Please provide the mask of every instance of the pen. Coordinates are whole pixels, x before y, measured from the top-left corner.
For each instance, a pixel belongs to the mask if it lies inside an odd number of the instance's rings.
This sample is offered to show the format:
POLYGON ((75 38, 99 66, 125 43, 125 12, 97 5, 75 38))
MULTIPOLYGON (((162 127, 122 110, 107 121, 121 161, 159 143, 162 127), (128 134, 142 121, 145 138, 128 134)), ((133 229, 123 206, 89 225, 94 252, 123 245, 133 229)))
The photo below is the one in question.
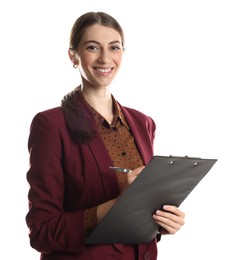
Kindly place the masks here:
POLYGON ((129 169, 118 167, 113 166, 109 166, 109 168, 115 171, 116 171, 127 173, 132 171, 129 169))

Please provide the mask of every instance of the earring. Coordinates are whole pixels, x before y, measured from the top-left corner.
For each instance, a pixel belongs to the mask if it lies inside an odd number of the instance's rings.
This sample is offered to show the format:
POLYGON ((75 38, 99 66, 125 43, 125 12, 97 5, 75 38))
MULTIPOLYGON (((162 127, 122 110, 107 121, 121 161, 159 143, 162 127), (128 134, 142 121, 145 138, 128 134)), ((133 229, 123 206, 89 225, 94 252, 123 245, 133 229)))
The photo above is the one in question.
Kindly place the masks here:
POLYGON ((76 70, 77 66, 76 63, 75 65, 74 63, 73 66, 76 70))

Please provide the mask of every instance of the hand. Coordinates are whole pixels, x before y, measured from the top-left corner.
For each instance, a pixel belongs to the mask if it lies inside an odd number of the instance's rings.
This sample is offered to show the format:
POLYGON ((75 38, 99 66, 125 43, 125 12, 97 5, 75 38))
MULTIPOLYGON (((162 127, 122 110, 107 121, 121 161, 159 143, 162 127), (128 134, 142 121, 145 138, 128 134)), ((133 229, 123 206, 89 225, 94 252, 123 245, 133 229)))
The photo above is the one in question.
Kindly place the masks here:
POLYGON ((145 167, 146 166, 142 166, 140 167, 135 169, 127 173, 127 182, 129 186, 139 174, 145 167))
POLYGON ((145 167, 146 166, 143 166, 139 167, 135 169, 128 172, 126 176, 127 176, 126 181, 126 182, 122 191, 122 192, 126 190, 126 189, 135 179, 139 174, 145 167))
POLYGON ((156 222, 158 224, 163 228, 160 230, 161 234, 174 234, 183 226, 185 222, 184 221, 185 213, 180 210, 175 206, 171 205, 164 205, 163 210, 158 210, 153 214, 153 218, 156 222))

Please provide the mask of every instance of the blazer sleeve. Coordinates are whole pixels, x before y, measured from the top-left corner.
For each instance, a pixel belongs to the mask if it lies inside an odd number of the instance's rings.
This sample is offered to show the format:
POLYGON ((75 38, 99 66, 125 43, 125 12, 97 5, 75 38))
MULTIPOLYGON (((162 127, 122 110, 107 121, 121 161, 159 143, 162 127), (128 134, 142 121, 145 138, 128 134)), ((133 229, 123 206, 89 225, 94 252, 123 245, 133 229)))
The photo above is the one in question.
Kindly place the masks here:
POLYGON ((62 165, 62 143, 61 132, 58 121, 51 113, 42 112, 36 115, 32 122, 29 136, 28 147, 30 155, 30 166, 26 176, 30 187, 28 195, 29 203, 29 210, 26 216, 26 222, 30 231, 29 236, 31 246, 41 253, 48 253, 55 251, 77 253, 84 251, 83 244, 85 233, 83 229, 83 220, 84 210, 79 210, 71 212, 65 212, 63 208, 64 190, 64 181, 62 165))

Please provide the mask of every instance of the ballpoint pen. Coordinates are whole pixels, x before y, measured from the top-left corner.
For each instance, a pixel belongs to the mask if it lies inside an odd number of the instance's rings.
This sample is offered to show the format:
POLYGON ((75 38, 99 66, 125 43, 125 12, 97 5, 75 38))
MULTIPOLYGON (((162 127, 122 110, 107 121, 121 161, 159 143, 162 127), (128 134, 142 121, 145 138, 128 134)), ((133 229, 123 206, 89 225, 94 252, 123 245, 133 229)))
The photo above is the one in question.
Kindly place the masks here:
POLYGON ((115 171, 116 171, 127 173, 132 171, 129 169, 123 168, 121 167, 109 166, 109 168, 115 171))

